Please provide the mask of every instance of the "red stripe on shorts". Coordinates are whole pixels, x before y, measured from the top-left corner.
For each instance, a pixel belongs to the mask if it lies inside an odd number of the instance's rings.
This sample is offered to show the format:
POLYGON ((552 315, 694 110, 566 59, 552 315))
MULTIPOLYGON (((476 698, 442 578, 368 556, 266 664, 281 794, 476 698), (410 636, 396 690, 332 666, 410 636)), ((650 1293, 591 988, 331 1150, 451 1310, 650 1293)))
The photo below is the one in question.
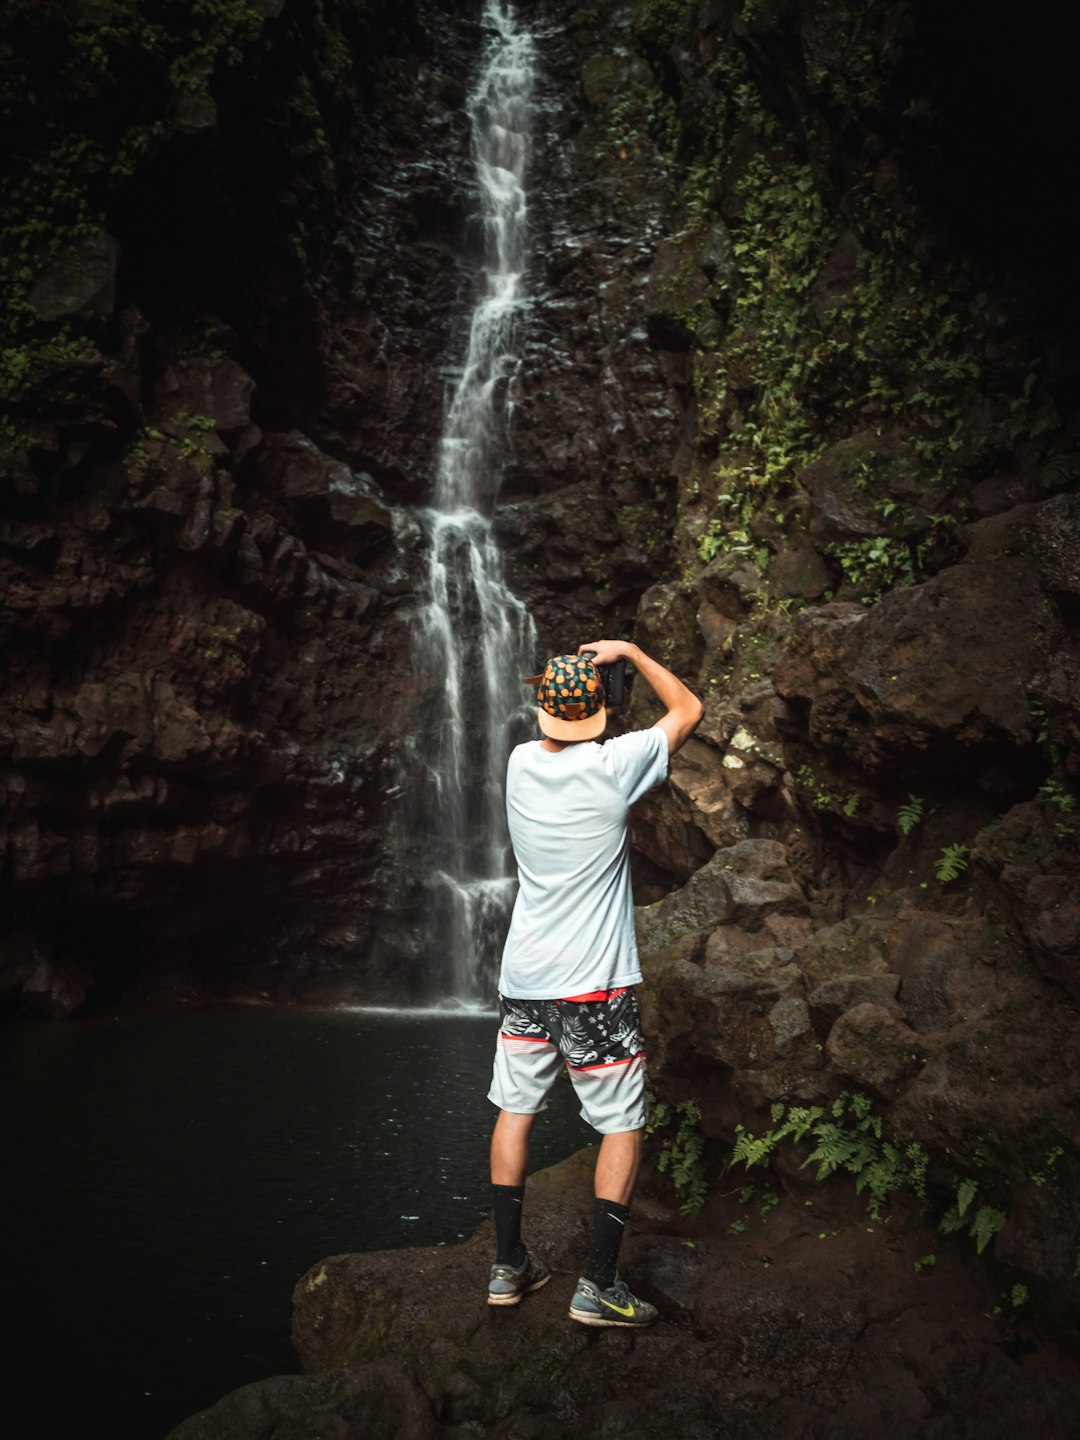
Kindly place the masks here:
POLYGON ((561 1003, 580 1003, 606 1001, 616 998, 626 992, 627 986, 611 990, 602 990, 566 997, 560 997, 561 1003))

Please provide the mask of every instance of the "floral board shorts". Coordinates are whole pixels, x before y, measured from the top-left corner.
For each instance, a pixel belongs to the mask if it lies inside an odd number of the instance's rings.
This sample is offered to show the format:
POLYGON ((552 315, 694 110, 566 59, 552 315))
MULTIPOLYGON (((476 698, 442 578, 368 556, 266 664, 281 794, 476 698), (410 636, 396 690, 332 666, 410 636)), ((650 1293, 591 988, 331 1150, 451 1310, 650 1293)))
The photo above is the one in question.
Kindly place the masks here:
POLYGON ((597 999, 536 1000, 500 997, 501 1018, 489 1099, 502 1110, 533 1115, 546 1108, 548 1093, 565 1063, 581 1107, 581 1117, 602 1135, 642 1129, 647 1120, 645 1050, 635 992, 629 988, 610 992, 597 999))

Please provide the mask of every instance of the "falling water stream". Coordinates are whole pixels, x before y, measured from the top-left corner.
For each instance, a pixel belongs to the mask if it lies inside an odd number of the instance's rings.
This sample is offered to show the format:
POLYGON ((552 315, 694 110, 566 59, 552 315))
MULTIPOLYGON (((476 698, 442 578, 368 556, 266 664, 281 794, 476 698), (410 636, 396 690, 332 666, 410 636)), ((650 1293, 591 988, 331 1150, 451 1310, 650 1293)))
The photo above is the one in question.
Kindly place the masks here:
POLYGON ((505 0, 487 0, 483 20, 490 33, 476 84, 468 100, 483 237, 480 293, 472 314, 463 366, 447 403, 432 507, 420 515, 428 540, 428 569, 417 638, 417 671, 422 691, 432 697, 430 719, 413 745, 413 772, 421 777, 424 811, 421 825, 432 892, 426 918, 432 948, 449 958, 451 994, 463 1000, 492 997, 494 963, 513 893, 512 860, 502 807, 506 756, 529 716, 520 679, 535 666, 536 631, 525 605, 507 587, 492 524, 511 419, 520 316, 528 301, 525 285, 528 251, 526 179, 535 46, 505 0))

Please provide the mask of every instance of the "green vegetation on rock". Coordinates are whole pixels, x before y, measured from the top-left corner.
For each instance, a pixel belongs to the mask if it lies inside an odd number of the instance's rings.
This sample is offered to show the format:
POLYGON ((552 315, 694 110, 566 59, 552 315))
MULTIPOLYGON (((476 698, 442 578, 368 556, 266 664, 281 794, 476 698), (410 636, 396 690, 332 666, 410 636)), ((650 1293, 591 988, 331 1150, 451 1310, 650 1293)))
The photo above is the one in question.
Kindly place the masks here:
POLYGON ((0 284, 6 300, 0 323, 0 386, 25 390, 32 387, 64 333, 62 329, 41 339, 41 320, 32 294, 35 281, 70 248, 102 232, 108 198, 136 172, 170 131, 212 123, 214 108, 209 85, 219 66, 235 66, 260 33, 274 7, 245 0, 197 0, 153 6, 136 0, 105 0, 93 6, 72 5, 59 0, 20 0, 4 17, 19 41, 0 52, 0 123, 7 133, 20 135, 20 145, 7 153, 0 177, 0 284))
POLYGON ((659 1098, 650 1086, 649 1095, 649 1119, 646 1128, 646 1136, 661 1135, 662 1143, 655 1163, 658 1172, 668 1175, 682 1204, 682 1211, 689 1216, 697 1214, 706 1202, 709 1190, 704 1157, 704 1136, 700 1127, 701 1111, 694 1101, 670 1102, 659 1098))
MULTIPOLYGON (((787 24, 774 6, 745 0, 705 41, 693 109, 683 104, 673 125, 670 106, 680 99, 671 47, 691 42, 691 5, 650 0, 635 12, 639 44, 654 66, 658 86, 649 107, 653 140, 667 154, 680 187, 675 238, 687 260, 657 289, 672 321, 688 330, 697 422, 695 458, 682 490, 682 527, 694 547, 683 560, 707 565, 726 552, 742 554, 764 574, 770 552, 756 532, 783 529, 798 518, 807 470, 830 446, 858 432, 875 437, 892 460, 863 462, 861 500, 888 521, 878 533, 828 536, 822 552, 835 566, 838 593, 872 603, 891 589, 925 579, 950 551, 948 496, 971 447, 970 416, 993 393, 992 427, 1041 441, 1050 485, 1059 484, 1076 457, 1051 453, 1055 421, 1032 373, 1001 366, 988 387, 975 352, 990 323, 991 301, 966 259, 928 251, 916 200, 902 184, 824 163, 836 144, 816 107, 793 117, 779 108, 755 44, 787 24), (701 244, 707 239, 713 252, 702 272, 701 244)), ((893 103, 911 37, 910 17, 896 6, 834 6, 823 26, 829 42, 816 50, 810 81, 848 123, 866 126, 865 113, 893 103)))
MULTIPOLYGON (((780 1144, 788 1142, 797 1147, 811 1144, 812 1148, 801 1162, 803 1168, 816 1164, 818 1182, 842 1172, 852 1175, 858 1195, 867 1192, 867 1209, 873 1221, 883 1223, 885 1203, 894 1195, 912 1195, 924 1208, 930 1203, 929 1178, 932 1157, 915 1138, 892 1135, 881 1115, 874 1113, 872 1098, 862 1093, 844 1091, 828 1107, 773 1105, 771 1115, 774 1127, 756 1136, 739 1125, 728 1165, 740 1164, 748 1169, 768 1162, 780 1144)), ((969 1175, 955 1179, 950 1202, 937 1223, 942 1235, 966 1232, 980 1254, 1007 1220, 1006 1212, 989 1203, 971 1208, 981 1182, 969 1175)))

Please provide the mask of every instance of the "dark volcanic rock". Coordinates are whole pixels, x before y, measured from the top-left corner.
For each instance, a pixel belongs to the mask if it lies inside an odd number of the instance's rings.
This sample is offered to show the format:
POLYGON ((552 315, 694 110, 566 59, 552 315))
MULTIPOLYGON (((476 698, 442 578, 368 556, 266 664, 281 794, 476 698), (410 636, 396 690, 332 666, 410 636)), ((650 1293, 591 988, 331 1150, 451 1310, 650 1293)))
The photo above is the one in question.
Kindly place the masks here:
POLYGON ((918 1224, 891 1234, 866 1223, 850 1193, 835 1189, 809 1214, 801 1198, 783 1201, 764 1220, 745 1210, 739 1234, 722 1233, 741 1208, 728 1199, 691 1235, 657 1196, 644 1199, 634 1211, 639 1230, 624 1246, 624 1267, 636 1289, 660 1307, 662 1320, 647 1333, 592 1332, 565 1316, 584 1246, 583 1217, 591 1211, 590 1164, 584 1154, 529 1181, 526 1224, 530 1242, 555 1269, 551 1283, 511 1311, 487 1308, 484 1293, 492 1237, 487 1225, 465 1246, 333 1257, 311 1268, 294 1292, 294 1339, 306 1373, 246 1386, 172 1431, 173 1440, 257 1440, 314 1424, 340 1439, 492 1433, 585 1437, 613 1429, 711 1438, 723 1413, 723 1433, 738 1440, 761 1440, 761 1435, 841 1437, 866 1434, 908 1440, 932 1423, 988 1440, 1005 1439, 1027 1424, 1066 1440, 1080 1389, 1078 1367, 1042 1331, 992 1318, 992 1283, 963 1253, 945 1252, 924 1276, 914 1266, 932 1240, 918 1224), (1024 1366, 1001 1364, 1002 1345, 1022 1345, 1024 1366))
MULTIPOLYGON (((903 435, 881 436, 877 430, 859 433, 839 441, 804 470, 799 479, 809 493, 811 501, 809 532, 816 540, 836 540, 880 535, 883 526, 878 496, 882 490, 903 500, 917 497, 924 506, 934 498, 925 494, 925 477, 915 455, 907 450, 903 435)), ((914 533, 919 527, 919 521, 913 517, 900 530, 914 533)))
POLYGON ((114 239, 104 232, 84 238, 67 249, 37 278, 29 292, 29 302, 44 320, 50 321, 73 315, 81 315, 104 321, 111 316, 114 308, 118 248, 114 239))
MULTIPOLYGON (((0 709, 4 925, 14 928, 2 988, 51 1013, 73 1011, 97 993, 196 999, 209 995, 330 1000, 409 991, 417 981, 390 829, 397 736, 407 722, 412 690, 407 622, 396 613, 415 583, 416 552, 396 545, 395 505, 429 485, 451 331, 469 300, 465 213, 469 126, 459 104, 476 48, 475 8, 417 2, 314 13, 287 0, 265 0, 225 56, 220 32, 201 37, 218 60, 210 96, 202 69, 169 109, 169 78, 124 92, 125 124, 156 124, 163 135, 101 195, 108 227, 61 248, 26 293, 41 325, 32 387, 14 390, 14 428, 5 431, 0 566, 5 673, 0 709)), ((64 126, 114 151, 109 105, 86 101, 113 81, 104 73, 67 90, 63 73, 49 92, 64 126)), ((122 74, 131 37, 120 22, 101 38, 122 74)), ((198 18, 176 51, 200 39, 198 18)))
MULTIPOLYGON (((6 811, 0 836, 6 911, 64 967, 111 994, 129 984, 138 996, 262 995, 327 1001, 414 990, 422 960, 415 924, 425 905, 414 842, 397 823, 397 744, 414 710, 409 614, 423 557, 403 506, 425 499, 433 478, 447 369, 459 357, 474 286, 477 214, 463 101, 479 51, 478 8, 426 0, 322 10, 267 2, 211 77, 174 97, 128 96, 166 136, 102 196, 108 227, 61 249, 28 291, 41 325, 73 324, 87 345, 42 343, 33 389, 17 391, 16 445, 5 444, 0 566, 7 664, 0 713, 6 811)), ((534 606, 544 650, 572 648, 591 631, 627 629, 640 593, 667 554, 679 412, 673 368, 649 337, 643 296, 661 234, 667 169, 643 130, 631 156, 595 161, 629 102, 644 116, 652 77, 630 46, 629 16, 617 6, 602 24, 546 30, 529 185, 537 258, 521 330, 502 534, 513 584, 534 606)), ((79 85, 50 92, 69 129, 109 123, 79 85)), ((727 264, 721 226, 691 256, 703 285, 727 264)), ((123 26, 106 38, 126 56, 123 26)), ((93 134, 111 154, 120 139, 93 134)))
POLYGON ((980 862, 989 870, 1010 902, 1011 910, 1039 969, 1060 984, 1080 1003, 1080 856, 1071 824, 1059 816, 1047 825, 1048 813, 1054 814, 1053 796, 1066 794, 1061 786, 1050 790, 1041 804, 1027 803, 1012 808, 999 822, 980 834, 975 852, 980 862))
MULTIPOLYGON (((532 1237, 563 1273, 512 1316, 483 1307, 488 1240, 408 1256, 340 1256, 315 1267, 297 1289, 296 1341, 311 1375, 248 1388, 183 1428, 190 1435, 414 1433, 769 1435, 1069 1436, 1076 1372, 1014 1297, 1075 1331, 1080 1230, 1077 816, 1080 753, 1075 270, 1057 182, 1023 186, 1056 129, 1014 105, 1002 135, 984 78, 1007 73, 1028 99, 1051 88, 1021 53, 970 65, 970 31, 944 7, 598 3, 576 9, 539 2, 532 8, 543 47, 529 202, 536 249, 511 385, 512 443, 496 530, 549 653, 604 630, 631 633, 706 697, 706 720, 635 815, 646 1022, 660 1091, 698 1104, 714 1181, 736 1133, 763 1134, 789 1108, 861 1093, 888 1141, 925 1158, 925 1221, 901 1204, 878 1226, 781 1145, 769 1181, 784 1193, 770 1219, 739 1209, 726 1177, 694 1230, 646 1197, 637 1214, 659 1232, 627 1247, 628 1272, 666 1316, 651 1335, 586 1335, 564 1320, 590 1202, 583 1171, 531 1210, 532 1237), (982 1262, 933 1227, 962 1191, 998 1232, 982 1262), (1009 213, 1019 217, 1008 256, 994 248, 1009 213)), ((77 1005, 88 951, 161 958, 134 986, 182 997, 214 991, 333 1001, 395 988, 421 968, 416 841, 399 821, 395 741, 421 705, 407 658, 421 537, 403 509, 428 494, 446 367, 460 357, 476 236, 462 100, 477 47, 476 6, 370 0, 336 39, 287 3, 241 87, 223 82, 183 107, 177 145, 107 216, 121 264, 97 241, 42 280, 41 304, 82 324, 88 344, 49 351, 16 453, 4 459, 3 626, 12 644, 3 711, 6 885, 13 902, 4 973, 47 1009, 77 1005), (183 221, 209 190, 232 248, 183 221), (251 156, 270 146, 264 185, 249 174, 251 156)), ((628 719, 652 724, 657 710, 638 680, 628 719)))
MULTIPOLYGON (((1004 557, 993 563, 959 565, 921 585, 892 592, 870 611, 854 606, 831 605, 803 612, 796 623, 791 648, 776 671, 777 686, 785 699, 809 701, 809 731, 819 744, 839 744, 867 770, 881 767, 902 750, 922 750, 945 741, 968 752, 975 767, 980 751, 1027 738, 1030 710, 1023 689, 1045 663, 1054 626, 1042 603, 1036 567, 1029 559, 1004 557)), ((987 769, 986 784, 995 784, 995 770, 987 769)))

